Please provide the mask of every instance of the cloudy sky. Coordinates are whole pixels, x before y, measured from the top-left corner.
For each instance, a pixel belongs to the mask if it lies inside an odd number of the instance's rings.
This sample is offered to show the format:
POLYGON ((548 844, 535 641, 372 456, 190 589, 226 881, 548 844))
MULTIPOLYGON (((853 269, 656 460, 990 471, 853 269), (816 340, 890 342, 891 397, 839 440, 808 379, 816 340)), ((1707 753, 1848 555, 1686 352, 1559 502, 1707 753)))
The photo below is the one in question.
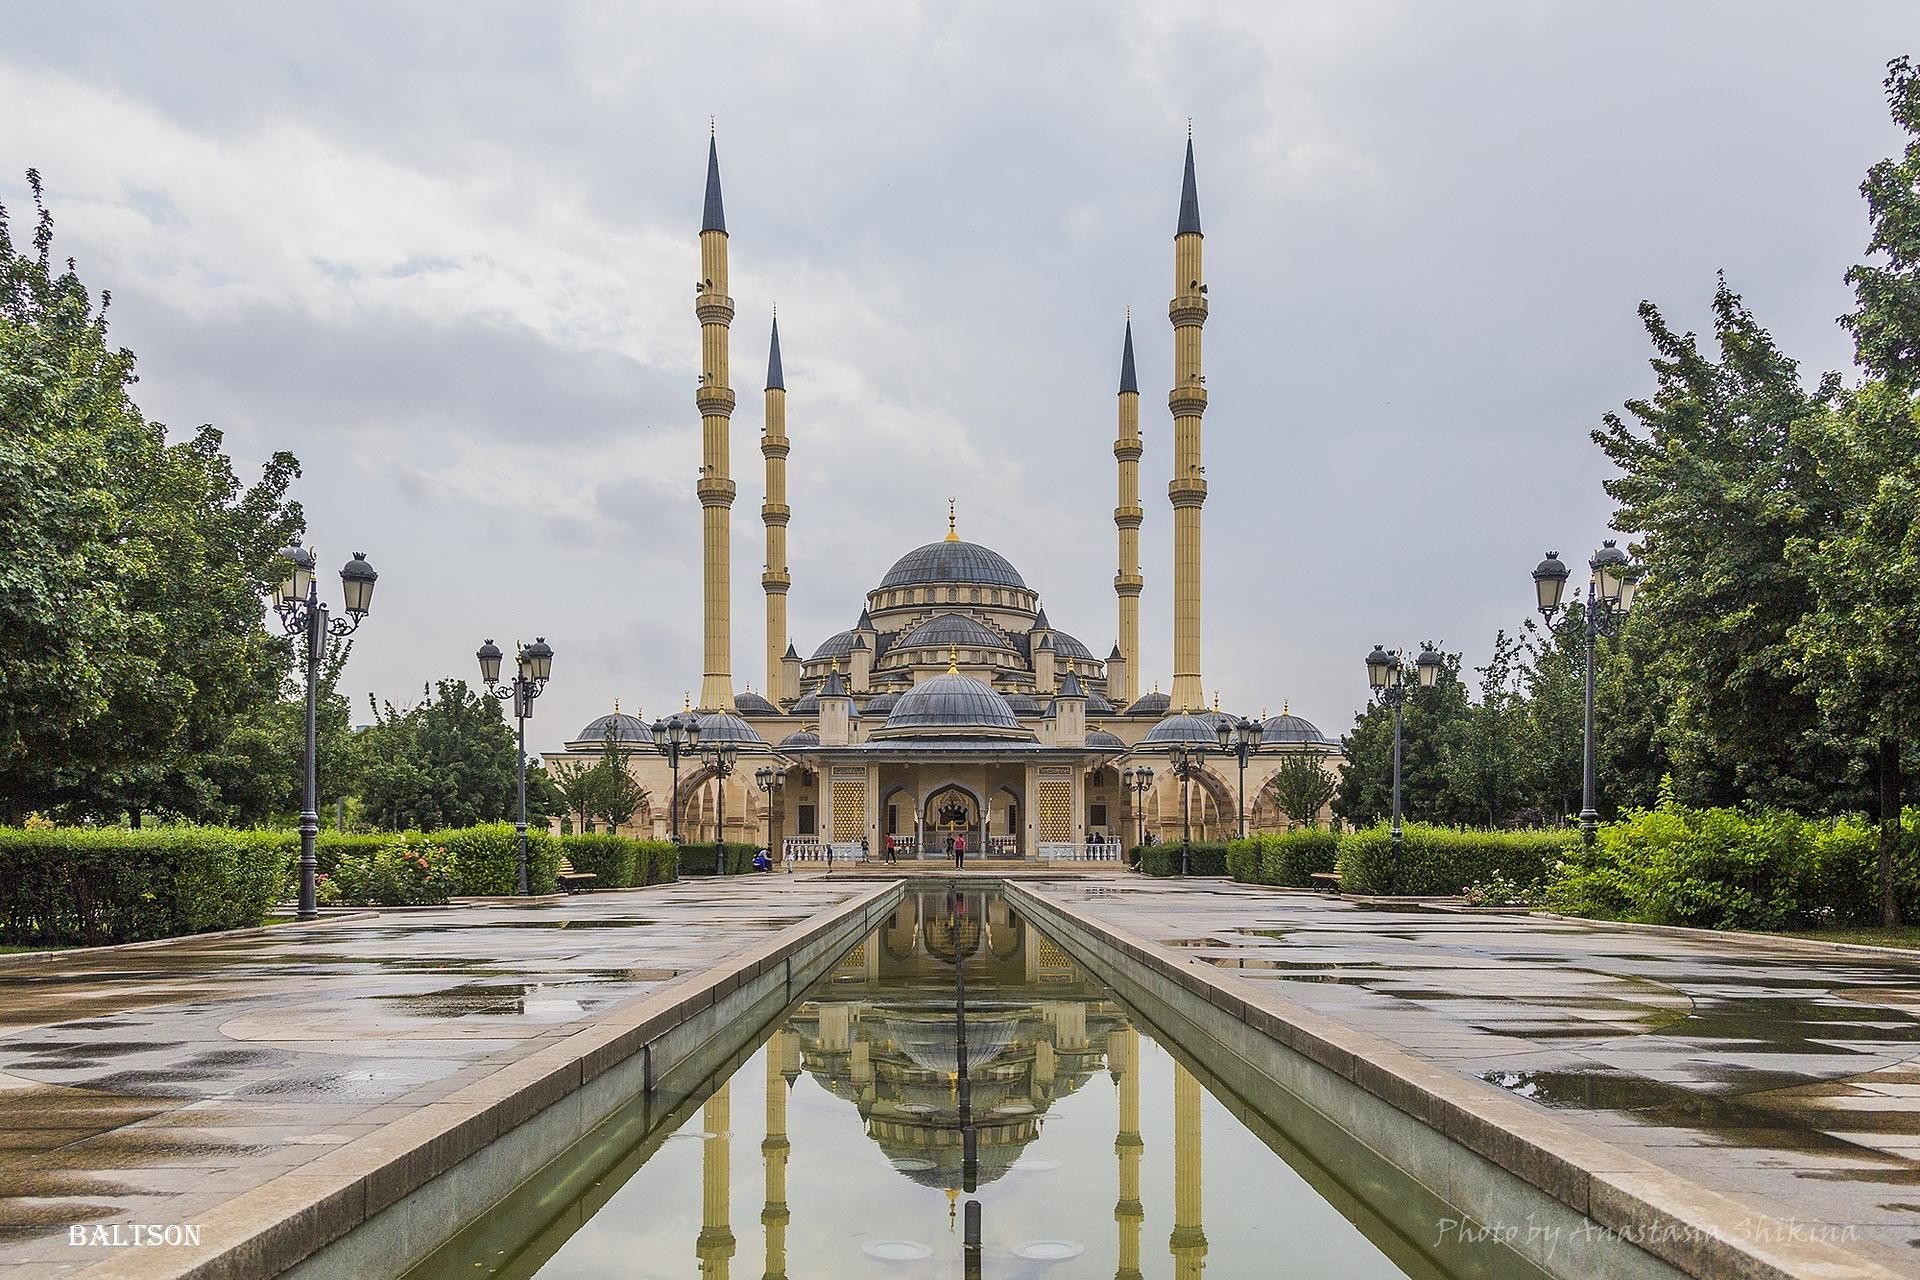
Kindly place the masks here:
POLYGON ((1143 629, 1147 681, 1169 677, 1171 248, 1186 120, 1193 118, 1209 277, 1204 677, 1237 710, 1292 708, 1337 732, 1363 700, 1366 649, 1433 638, 1482 661, 1494 630, 1526 616, 1530 567, 1546 547, 1583 555, 1606 532, 1605 463, 1586 435, 1603 411, 1650 386, 1638 301, 1700 326, 1721 269, 1808 370, 1846 365, 1844 272, 1867 239, 1858 181, 1897 142, 1879 88, 1885 61, 1916 46, 1911 4, 1529 4, 376 4, 9 5, 0 61, 0 201, 22 208, 26 167, 44 172, 62 253, 113 295, 116 335, 140 355, 143 408, 176 428, 218 424, 243 468, 290 447, 306 467, 298 492, 327 563, 365 549, 383 580, 347 677, 351 692, 411 701, 431 678, 469 673, 479 640, 548 637, 559 655, 534 738, 551 747, 611 703, 657 715, 699 684, 697 325, 691 310, 708 116, 717 117, 738 316, 733 330, 735 682, 762 685, 760 387, 770 306, 779 305, 789 398, 793 634, 804 651, 847 624, 894 557, 943 533, 946 497, 958 497, 961 533, 1011 557, 1061 626, 1103 653, 1114 640, 1114 395, 1123 311, 1134 308, 1146 442, 1143 629))

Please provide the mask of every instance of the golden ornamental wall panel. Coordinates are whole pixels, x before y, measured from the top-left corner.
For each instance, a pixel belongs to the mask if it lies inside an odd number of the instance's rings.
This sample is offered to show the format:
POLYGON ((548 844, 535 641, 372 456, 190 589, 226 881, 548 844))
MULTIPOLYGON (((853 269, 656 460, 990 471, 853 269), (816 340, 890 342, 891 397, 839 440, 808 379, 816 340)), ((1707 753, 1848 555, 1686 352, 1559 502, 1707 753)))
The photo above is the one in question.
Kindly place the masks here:
POLYGON ((1064 842, 1072 839, 1071 784, 1068 780, 1043 779, 1036 783, 1038 838, 1043 843, 1064 842))
POLYGON ((832 839, 836 842, 857 841, 865 832, 865 780, 835 778, 832 782, 832 839))

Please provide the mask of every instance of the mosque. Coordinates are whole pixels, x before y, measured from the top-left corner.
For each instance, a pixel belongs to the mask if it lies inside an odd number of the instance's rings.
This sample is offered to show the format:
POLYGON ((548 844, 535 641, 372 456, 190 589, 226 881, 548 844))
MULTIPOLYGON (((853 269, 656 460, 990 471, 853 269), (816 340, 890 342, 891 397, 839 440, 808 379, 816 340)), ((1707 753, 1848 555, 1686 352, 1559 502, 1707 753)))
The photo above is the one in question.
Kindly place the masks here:
MULTIPOLYGON (((803 855, 826 842, 879 850, 889 835, 903 852, 944 850, 947 836, 964 836, 970 851, 1008 858, 1079 856, 1091 847, 1180 838, 1184 816, 1197 840, 1237 834, 1243 782, 1239 758, 1220 749, 1218 725, 1244 719, 1205 700, 1201 661, 1201 521, 1207 494, 1201 430, 1209 395, 1202 369, 1202 331, 1209 312, 1192 138, 1188 138, 1174 244, 1174 295, 1169 306, 1176 377, 1168 400, 1174 431, 1171 691, 1141 689, 1140 408, 1130 316, 1124 329, 1117 394, 1115 640, 1105 658, 1050 620, 1041 593, 1003 554, 962 537, 950 503, 945 536, 902 554, 867 593, 852 624, 802 656, 787 627, 787 397, 776 318, 771 329, 763 408, 765 682, 737 692, 731 666, 731 418, 737 403, 730 372, 729 251, 716 142, 710 138, 695 301, 703 364, 695 400, 703 421, 703 456, 695 489, 702 513, 704 666, 698 702, 675 714, 696 722, 709 758, 683 758, 676 772, 655 748, 658 725, 619 711, 595 719, 547 762, 593 757, 614 739, 650 798, 636 823, 653 836, 748 841, 803 855), (1181 753, 1205 753, 1183 782, 1172 765, 1181 753), (736 755, 730 774, 711 755, 723 743, 736 755)), ((1243 769, 1247 827, 1267 831, 1327 815, 1286 815, 1266 786, 1286 753, 1309 753, 1329 772, 1339 765, 1339 744, 1286 711, 1259 724, 1260 748, 1243 769)))

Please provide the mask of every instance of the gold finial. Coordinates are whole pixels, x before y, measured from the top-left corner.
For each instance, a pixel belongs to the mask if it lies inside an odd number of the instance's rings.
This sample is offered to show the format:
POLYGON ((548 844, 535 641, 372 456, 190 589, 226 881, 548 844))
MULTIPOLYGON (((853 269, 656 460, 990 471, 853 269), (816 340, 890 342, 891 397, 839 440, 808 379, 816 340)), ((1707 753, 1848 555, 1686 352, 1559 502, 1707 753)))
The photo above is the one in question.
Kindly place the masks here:
POLYGON ((1220 709, 1220 698, 1218 688, 1214 692, 1212 710, 1217 713, 1220 709))
POLYGON ((613 712, 616 717, 621 714, 620 701, 618 697, 616 697, 613 702, 613 712))
POLYGON ((950 1234, 955 1228, 955 1222, 957 1210, 958 1189, 950 1187, 945 1190, 949 1205, 949 1224, 950 1234))
POLYGON ((683 691, 683 713, 691 711, 690 693, 683 691))
POLYGON ((958 674, 957 657, 957 645, 950 644, 950 654, 949 673, 958 674))
MULTIPOLYGON (((710 126, 710 138, 716 135, 717 128, 714 114, 710 114, 709 120, 710 126)), ((1189 136, 1191 136, 1191 120, 1189 120, 1189 136)))
POLYGON ((950 542, 958 542, 956 526, 955 499, 949 498, 949 529, 946 536, 945 541, 950 542))
POLYGON ((1285 716, 1290 715, 1290 700, 1283 699, 1283 710, 1282 715, 1285 716))
POLYGON ((1191 140, 1193 136, 1193 117, 1187 117, 1187 135, 1189 140, 1191 140))
POLYGON ((837 674, 839 670, 837 657, 831 659, 831 671, 837 674))
POLYGON ((1156 680, 1153 687, 1153 691, 1156 695, 1160 693, 1160 688, 1157 680, 1156 680))

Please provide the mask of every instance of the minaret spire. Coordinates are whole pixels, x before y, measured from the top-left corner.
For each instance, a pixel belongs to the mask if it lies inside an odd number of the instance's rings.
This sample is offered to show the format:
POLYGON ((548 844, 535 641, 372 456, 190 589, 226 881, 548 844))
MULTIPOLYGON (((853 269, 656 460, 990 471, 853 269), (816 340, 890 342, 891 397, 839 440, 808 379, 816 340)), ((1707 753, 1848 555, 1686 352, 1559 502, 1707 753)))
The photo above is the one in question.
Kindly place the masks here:
POLYGON ((1168 400, 1174 427, 1174 471, 1168 490, 1174 518, 1174 615, 1172 704, 1187 707, 1205 704, 1201 670, 1201 512, 1208 492, 1202 460, 1202 420, 1208 400, 1202 369, 1202 330, 1208 312, 1191 132, 1187 144, 1181 201, 1175 239, 1175 291, 1168 310, 1174 333, 1174 385, 1168 400))
POLYGON ((696 492, 702 507, 703 563, 703 675, 700 707, 704 710, 732 710, 734 705, 730 667, 730 511, 736 488, 730 477, 730 416, 736 404, 729 377, 729 329, 735 311, 728 287, 728 235, 724 224, 716 141, 710 134, 704 213, 700 235, 700 278, 696 288, 696 314, 701 327, 702 373, 695 400, 703 423, 703 455, 696 492))
POLYGON ((1114 583, 1118 609, 1117 650, 1122 660, 1119 671, 1110 673, 1108 695, 1118 709, 1135 701, 1139 672, 1139 601, 1144 582, 1140 571, 1139 532, 1144 519, 1139 494, 1139 462, 1143 453, 1139 429, 1139 401, 1129 309, 1124 332, 1118 398, 1118 431, 1113 451, 1117 461, 1118 489, 1114 520, 1117 529, 1118 565, 1114 583))
POLYGON ((761 444, 765 467, 765 495, 762 512, 767 550, 762 579, 765 596, 765 654, 768 691, 781 690, 788 616, 787 603, 790 581, 787 557, 787 531, 790 515, 786 492, 786 462, 790 449, 785 423, 786 398, 776 309, 772 322, 765 393, 764 428, 761 444))

